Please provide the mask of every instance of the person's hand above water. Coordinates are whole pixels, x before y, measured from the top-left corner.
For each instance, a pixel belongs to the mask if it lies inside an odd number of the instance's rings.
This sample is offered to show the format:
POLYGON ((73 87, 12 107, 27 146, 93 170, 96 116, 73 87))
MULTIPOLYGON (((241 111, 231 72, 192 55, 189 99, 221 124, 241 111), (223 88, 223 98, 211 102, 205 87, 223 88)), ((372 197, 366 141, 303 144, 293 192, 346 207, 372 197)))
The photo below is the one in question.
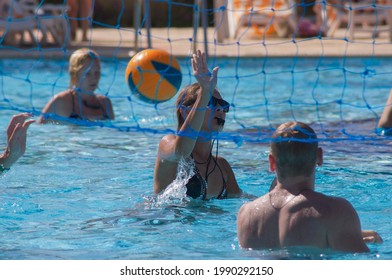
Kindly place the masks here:
POLYGON ((4 153, 0 157, 0 163, 3 168, 7 169, 19 159, 25 152, 26 146, 26 142, 27 130, 30 125, 36 121, 31 119, 32 115, 28 113, 21 113, 23 114, 14 115, 11 120, 8 126, 6 131, 7 139, 7 147, 4 153))
POLYGON ((369 243, 374 243, 379 244, 383 243, 383 239, 381 237, 376 231, 370 230, 362 230, 362 237, 364 241, 364 242, 369 243))
POLYGON ((390 129, 392 129, 392 90, 391 90, 382 114, 379 120, 378 125, 379 128, 388 129, 387 135, 388 133, 388 136, 391 132, 390 129))
POLYGON ((212 73, 209 71, 206 58, 206 54, 201 52, 199 49, 194 55, 193 53, 192 62, 192 66, 194 75, 201 88, 203 89, 203 92, 208 92, 206 93, 212 94, 216 86, 217 82, 217 76, 219 68, 220 67, 215 67, 212 71, 212 73))

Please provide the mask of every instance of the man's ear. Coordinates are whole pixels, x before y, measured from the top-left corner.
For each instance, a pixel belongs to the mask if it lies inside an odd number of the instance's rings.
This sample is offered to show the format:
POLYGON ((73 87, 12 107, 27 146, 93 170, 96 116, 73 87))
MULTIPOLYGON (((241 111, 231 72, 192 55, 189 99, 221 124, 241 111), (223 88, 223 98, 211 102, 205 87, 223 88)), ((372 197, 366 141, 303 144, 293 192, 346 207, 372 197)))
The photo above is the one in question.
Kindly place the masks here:
POLYGON ((321 147, 320 146, 317 150, 317 162, 316 162, 318 166, 321 166, 323 163, 323 151, 321 147))
POLYGON ((276 170, 276 160, 274 156, 270 153, 269 156, 269 169, 271 172, 275 172, 276 170))

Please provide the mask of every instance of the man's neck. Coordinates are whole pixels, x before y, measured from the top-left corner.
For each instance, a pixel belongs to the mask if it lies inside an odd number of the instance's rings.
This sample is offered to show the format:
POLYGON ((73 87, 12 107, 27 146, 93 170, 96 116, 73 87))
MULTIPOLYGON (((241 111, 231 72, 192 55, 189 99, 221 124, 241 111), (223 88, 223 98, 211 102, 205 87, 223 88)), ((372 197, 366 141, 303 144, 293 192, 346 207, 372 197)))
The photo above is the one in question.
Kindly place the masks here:
POLYGON ((315 181, 314 176, 309 177, 301 176, 285 178, 283 179, 278 176, 277 180, 277 184, 275 188, 273 189, 276 190, 283 189, 295 195, 298 194, 304 190, 314 190, 315 188, 315 181))

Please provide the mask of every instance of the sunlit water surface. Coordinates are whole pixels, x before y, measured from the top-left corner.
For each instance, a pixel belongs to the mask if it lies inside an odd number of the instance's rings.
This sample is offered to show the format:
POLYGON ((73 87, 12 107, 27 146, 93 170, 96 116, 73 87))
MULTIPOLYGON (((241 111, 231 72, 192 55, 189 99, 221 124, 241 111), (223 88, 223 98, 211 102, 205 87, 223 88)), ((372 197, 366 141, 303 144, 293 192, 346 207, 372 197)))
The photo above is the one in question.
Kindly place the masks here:
MULTIPOLYGON (((212 200, 200 203, 178 200, 152 197, 153 175, 157 146, 162 135, 176 127, 173 100, 157 105, 144 103, 130 96, 123 75, 127 61, 104 60, 99 91, 111 97, 116 115, 116 121, 105 123, 101 126, 78 126, 34 125, 29 129, 27 152, 11 170, 0 177, 0 259, 392 259, 391 230, 392 202, 392 139, 378 136, 374 133, 376 118, 380 115, 389 91, 392 59, 378 61, 362 59, 345 61, 337 59, 271 59, 263 61, 252 59, 220 59, 210 62, 221 66, 218 86, 225 98, 233 104, 219 143, 219 154, 225 156, 231 163, 241 188, 248 193, 259 196, 267 192, 273 176, 268 170, 268 139, 274 126, 279 123, 294 119, 312 123, 319 134, 324 152, 324 165, 317 170, 317 189, 326 194, 344 197, 352 203, 358 212, 363 228, 377 230, 385 241, 380 245, 369 244, 371 252, 366 254, 350 254, 295 248, 290 249, 251 251, 240 249, 236 235, 236 214, 247 199, 212 200)), ((67 61, 2 60, 0 81, 1 131, 5 131, 9 118, 18 111, 40 111, 51 96, 67 87, 67 61)), ((184 85, 192 81, 188 61, 181 60, 184 85)), ((3 132, 1 142, 7 141, 3 132)))

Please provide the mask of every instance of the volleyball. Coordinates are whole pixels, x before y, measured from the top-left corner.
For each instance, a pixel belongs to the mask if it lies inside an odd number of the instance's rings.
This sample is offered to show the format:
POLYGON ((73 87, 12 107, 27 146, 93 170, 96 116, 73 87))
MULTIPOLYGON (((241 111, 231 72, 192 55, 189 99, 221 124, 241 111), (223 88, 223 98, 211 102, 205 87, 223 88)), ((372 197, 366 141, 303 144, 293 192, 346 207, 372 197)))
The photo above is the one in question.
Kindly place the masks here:
POLYGON ((132 93, 139 98, 144 101, 156 103, 166 101, 175 96, 181 86, 182 78, 181 68, 176 58, 164 50, 152 49, 146 49, 136 54, 129 62, 126 69, 125 78, 128 85, 132 93))

